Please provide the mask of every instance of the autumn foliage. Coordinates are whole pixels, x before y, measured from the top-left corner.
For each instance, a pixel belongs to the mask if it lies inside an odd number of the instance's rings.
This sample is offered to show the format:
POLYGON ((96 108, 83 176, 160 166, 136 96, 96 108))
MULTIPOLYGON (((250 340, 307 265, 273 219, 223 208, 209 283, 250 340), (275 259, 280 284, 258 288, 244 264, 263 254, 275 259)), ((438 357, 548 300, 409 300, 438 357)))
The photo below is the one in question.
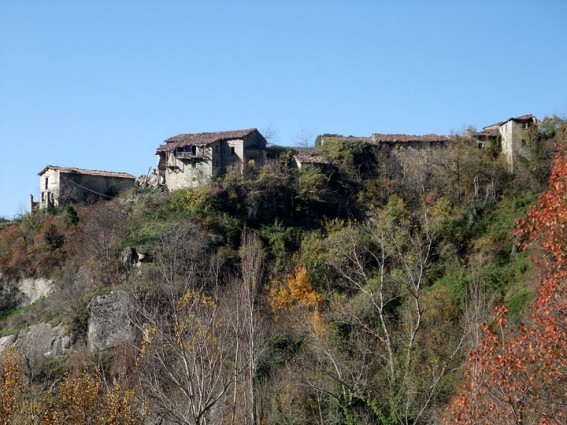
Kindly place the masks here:
POLYGON ((33 384, 27 379, 22 357, 18 349, 11 347, 3 351, 0 360, 0 425, 23 424, 57 425, 61 424, 76 425, 134 425, 142 423, 134 401, 134 391, 115 385, 107 385, 99 371, 86 368, 76 374, 67 373, 61 381, 54 383, 48 391, 39 394, 33 390, 33 384))
POLYGON ((483 335, 477 347, 470 353, 466 366, 466 382, 449 407, 443 423, 452 424, 567 424, 567 156, 564 151, 556 155, 549 183, 549 189, 540 195, 538 202, 531 209, 526 219, 520 222, 516 234, 521 240, 521 247, 533 246, 535 259, 540 272, 537 297, 532 306, 528 321, 515 328, 510 328, 506 321, 507 308, 502 302, 496 306, 494 322, 483 326, 483 335))

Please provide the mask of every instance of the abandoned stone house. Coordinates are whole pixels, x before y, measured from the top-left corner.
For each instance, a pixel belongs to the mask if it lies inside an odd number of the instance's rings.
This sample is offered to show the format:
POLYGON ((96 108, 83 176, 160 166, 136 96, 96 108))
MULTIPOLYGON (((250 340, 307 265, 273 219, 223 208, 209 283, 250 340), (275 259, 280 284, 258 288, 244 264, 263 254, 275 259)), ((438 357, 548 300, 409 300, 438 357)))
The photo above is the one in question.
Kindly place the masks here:
POLYGON ((295 147, 293 150, 293 164, 297 169, 301 169, 306 166, 311 166, 319 168, 324 168, 328 167, 332 162, 327 158, 318 154, 314 148, 295 147))
MULTIPOLYGON (((532 114, 516 117, 484 127, 482 132, 469 131, 465 132, 464 136, 477 144, 478 149, 482 149, 488 142, 500 140, 501 144, 501 150, 507 161, 511 172, 513 172, 518 156, 529 158, 531 153, 528 143, 531 132, 537 131, 538 123, 536 118, 532 114)), ((374 143, 390 151, 411 149, 412 150, 430 150, 436 148, 442 148, 450 146, 457 138, 452 136, 432 134, 423 135, 389 134, 373 133, 371 137, 361 137, 325 136, 320 139, 321 144, 331 141, 337 141, 349 143, 358 142, 374 143)))
POLYGON ((156 153, 158 162, 157 167, 157 173, 161 184, 171 190, 199 186, 213 178, 225 175, 231 167, 243 174, 248 168, 262 166, 266 160, 266 140, 257 129, 187 134, 181 134, 167 139, 164 144, 158 147, 156 153))
POLYGON ((538 124, 536 117, 530 114, 521 116, 509 118, 508 120, 489 125, 484 127, 482 132, 474 133, 473 136, 481 143, 488 141, 500 139, 501 143, 501 149, 512 172, 514 171, 515 164, 518 155, 528 158, 532 155, 528 144, 530 133, 537 130, 538 124))
POLYGON ((350 136, 346 137, 340 136, 327 136, 320 139, 321 144, 332 141, 351 143, 363 142, 376 144, 382 148, 389 150, 400 149, 414 149, 419 150, 445 147, 449 146, 452 140, 450 136, 433 134, 421 135, 395 134, 391 134, 373 133, 371 137, 358 137, 350 136))
POLYGON ((85 169, 48 165, 38 173, 40 177, 40 200, 35 202, 30 194, 30 210, 37 208, 46 208, 50 206, 56 206, 70 202, 79 203, 99 199, 110 199, 119 193, 134 187, 135 177, 127 173, 85 169))
POLYGON ((449 136, 433 134, 421 135, 393 134, 387 134, 373 133, 371 139, 372 142, 388 148, 388 149, 401 148, 409 148, 418 150, 436 148, 446 147, 450 144, 451 140, 449 136))

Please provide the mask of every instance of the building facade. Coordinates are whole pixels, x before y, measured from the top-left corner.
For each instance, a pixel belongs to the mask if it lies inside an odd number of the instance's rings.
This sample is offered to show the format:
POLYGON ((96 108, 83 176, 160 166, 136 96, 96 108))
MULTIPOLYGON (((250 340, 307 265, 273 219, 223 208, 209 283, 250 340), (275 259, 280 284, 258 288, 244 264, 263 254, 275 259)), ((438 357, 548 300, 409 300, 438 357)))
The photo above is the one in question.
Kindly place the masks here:
POLYGON ((513 173, 517 155, 529 158, 531 154, 528 144, 530 133, 537 129, 538 122, 535 116, 531 115, 522 115, 524 116, 509 118, 508 120, 500 122, 484 127, 482 134, 494 137, 500 137, 502 152, 505 156, 511 171, 513 173))
POLYGON ((93 170, 49 165, 38 173, 40 177, 40 198, 36 203, 30 196, 30 209, 56 206, 67 203, 79 203, 102 199, 109 199, 124 191, 134 187, 135 177, 129 173, 93 170))
POLYGON ((206 133, 181 134, 170 138, 156 150, 157 160, 157 172, 160 183, 166 186, 170 190, 200 186, 214 178, 225 175, 229 169, 233 168, 242 174, 251 167, 258 167, 264 164, 266 159, 266 140, 257 129, 240 130, 206 133))

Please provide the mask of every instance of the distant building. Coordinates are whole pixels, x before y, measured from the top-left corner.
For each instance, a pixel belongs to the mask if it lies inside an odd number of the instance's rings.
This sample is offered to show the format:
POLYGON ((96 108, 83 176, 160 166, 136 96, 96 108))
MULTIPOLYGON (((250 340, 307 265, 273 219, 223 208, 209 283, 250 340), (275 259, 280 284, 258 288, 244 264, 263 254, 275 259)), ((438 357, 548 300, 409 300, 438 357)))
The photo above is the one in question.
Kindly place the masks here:
POLYGON ((166 139, 164 144, 158 147, 156 153, 158 161, 157 171, 160 183, 165 185, 169 190, 191 187, 197 187, 213 178, 224 175, 230 167, 235 167, 240 174, 244 172, 250 167, 257 167, 265 164, 266 154, 266 140, 257 129, 203 133, 183 134, 166 139))
POLYGON ((109 199, 121 192, 133 188, 135 181, 134 176, 127 173, 85 169, 48 165, 38 173, 40 177, 40 199, 36 202, 30 196, 30 209, 41 208, 46 208, 50 206, 56 206, 67 203, 79 203, 97 199, 109 199))
POLYGON ((531 153, 527 143, 531 131, 536 130, 538 122, 535 116, 530 114, 517 117, 512 117, 505 121, 500 122, 484 127, 482 132, 477 134, 479 140, 483 138, 488 140, 500 137, 501 141, 502 152, 505 156, 511 171, 514 172, 515 160, 518 154, 525 157, 529 157, 531 153))
POLYGON ((432 134, 422 135, 394 134, 373 133, 371 137, 362 137, 330 135, 321 136, 318 142, 322 145, 332 142, 355 143, 371 143, 390 150, 396 148, 405 149, 409 148, 418 150, 442 147, 448 146, 452 140, 450 136, 432 134))
POLYGON ((307 165, 312 166, 319 168, 324 168, 330 165, 331 161, 327 158, 318 154, 314 148, 306 148, 296 147, 292 149, 294 151, 293 155, 294 165, 299 169, 307 165))
POLYGON ((395 134, 387 134, 373 133, 371 138, 373 142, 381 146, 385 146, 391 149, 395 147, 418 149, 427 149, 445 147, 449 145, 452 139, 449 136, 433 134, 421 135, 395 134))

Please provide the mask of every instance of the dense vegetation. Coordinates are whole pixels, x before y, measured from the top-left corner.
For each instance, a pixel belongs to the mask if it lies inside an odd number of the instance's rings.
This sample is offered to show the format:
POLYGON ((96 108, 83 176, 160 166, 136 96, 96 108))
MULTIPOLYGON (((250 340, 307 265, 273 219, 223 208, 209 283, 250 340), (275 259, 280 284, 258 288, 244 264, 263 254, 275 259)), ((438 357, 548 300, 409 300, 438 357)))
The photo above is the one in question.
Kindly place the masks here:
POLYGON ((0 311, 0 329, 4 336, 35 322, 64 323, 74 336, 76 349, 67 357, 30 365, 16 349, 5 350, 0 361, 0 423, 135 424, 145 419, 187 424, 222 423, 310 424, 547 423, 565 410, 565 353, 561 348, 565 303, 564 284, 566 159, 557 155, 550 190, 537 197, 547 187, 553 147, 566 142, 556 120, 545 120, 540 134, 534 135, 535 155, 523 159, 513 176, 495 147, 479 150, 463 137, 450 148, 429 151, 383 150, 370 143, 330 141, 318 146, 318 153, 330 159, 330 166, 293 168, 292 150, 279 148, 270 163, 243 176, 233 172, 203 188, 168 193, 153 191, 132 193, 109 202, 36 212, 0 228, 0 270, 3 281, 28 276, 50 276, 57 286, 54 294, 30 307, 0 311), (119 289, 129 294, 138 340, 93 355, 84 350, 91 297, 119 289), (151 255, 152 261, 132 269, 121 263, 120 252, 130 246, 151 255), (516 386, 507 381, 508 377, 540 376, 539 403, 526 403, 535 397, 529 379, 516 386), (546 356, 513 357, 510 352, 533 353, 543 350, 546 356), (544 260, 537 268, 529 259, 535 253, 544 260), (516 232, 517 218, 524 222, 516 232))

